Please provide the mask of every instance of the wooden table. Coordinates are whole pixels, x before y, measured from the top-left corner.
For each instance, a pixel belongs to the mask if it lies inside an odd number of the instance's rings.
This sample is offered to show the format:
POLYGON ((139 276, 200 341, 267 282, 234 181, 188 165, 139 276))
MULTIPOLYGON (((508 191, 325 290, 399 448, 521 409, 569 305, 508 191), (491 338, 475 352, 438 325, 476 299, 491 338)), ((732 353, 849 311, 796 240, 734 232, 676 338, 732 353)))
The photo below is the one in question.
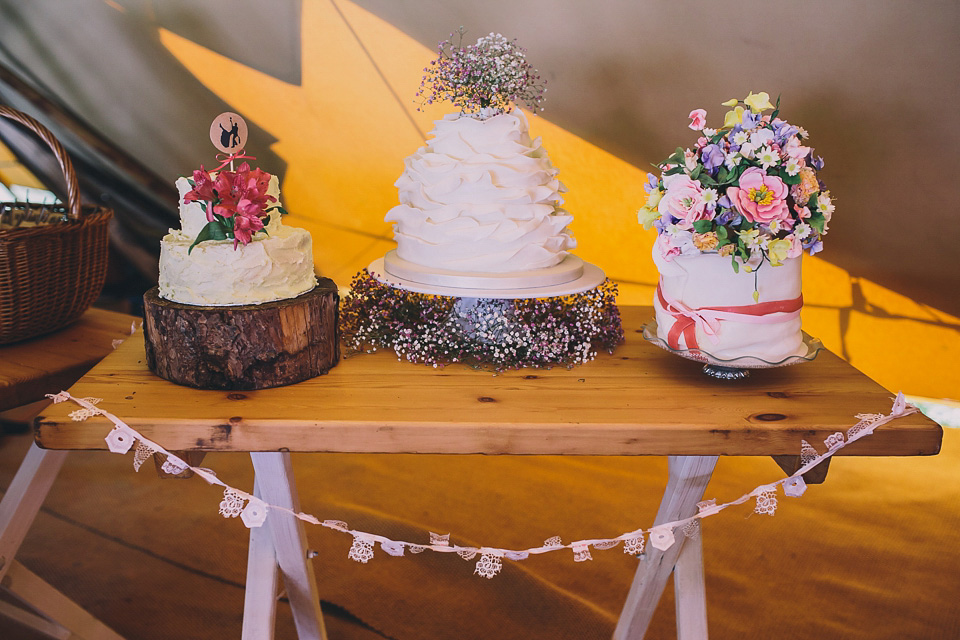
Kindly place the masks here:
MULTIPOLYGON (((24 341, 0 347, 0 412, 6 412, 4 418, 12 422, 29 421, 49 402, 44 395, 57 392, 70 386, 106 355, 114 350, 114 341, 129 338, 135 317, 126 314, 91 308, 75 322, 56 332, 24 341)), ((112 638, 116 635, 14 559, 15 555, 64 461, 67 451, 42 451, 34 447, 28 454, 0 504, 0 579, 4 588, 46 615, 41 617, 0 601, 0 613, 54 637, 70 637, 63 634, 71 631, 86 637, 112 638)))
MULTIPOLYGON (((299 509, 288 452, 327 452, 642 455, 669 455, 669 480, 656 524, 694 515, 719 455, 799 456, 802 439, 821 447, 826 438, 855 424, 857 413, 889 413, 893 395, 826 350, 812 363, 755 372, 748 380, 731 383, 705 377, 698 364, 678 358, 642 340, 641 325, 653 316, 650 307, 623 308, 626 341, 616 352, 574 369, 522 370, 496 375, 459 366, 437 369, 398 361, 392 353, 354 356, 324 376, 290 387, 250 392, 199 391, 180 387, 154 377, 145 367, 142 343, 132 338, 86 375, 71 391, 74 395, 104 398, 102 405, 144 436, 171 450, 251 452, 258 495, 268 502, 299 509)), ((300 638, 321 638, 325 635, 311 566, 307 562, 301 521, 277 514, 261 529, 252 529, 243 638, 271 637, 277 565, 284 576, 300 638)), ((676 568, 679 637, 707 637, 701 542, 697 535, 662 552, 649 548, 640 565, 614 636, 619 639, 642 638, 669 574, 676 568)), ((840 451, 839 455, 884 456, 937 454, 943 430, 919 413, 897 419, 840 451)), ((78 424, 67 416, 77 407, 64 402, 36 420, 38 445, 53 449, 106 449, 104 438, 113 425, 99 416, 78 424)))
POLYGON ((0 411, 43 400, 46 393, 55 393, 70 386, 113 349, 113 340, 127 338, 131 332, 131 324, 136 318, 126 314, 91 308, 75 322, 56 332, 28 340, 0 347, 0 411))

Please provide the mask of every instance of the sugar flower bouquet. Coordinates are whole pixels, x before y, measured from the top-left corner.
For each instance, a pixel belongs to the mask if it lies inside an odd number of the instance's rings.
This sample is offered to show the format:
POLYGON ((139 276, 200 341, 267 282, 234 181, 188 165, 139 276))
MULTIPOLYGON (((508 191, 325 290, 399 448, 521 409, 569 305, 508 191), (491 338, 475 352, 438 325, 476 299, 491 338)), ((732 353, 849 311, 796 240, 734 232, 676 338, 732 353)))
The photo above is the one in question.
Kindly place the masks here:
POLYGON ((463 46, 464 29, 462 27, 438 44, 438 57, 426 67, 417 96, 422 99, 422 105, 448 100, 461 109, 462 114, 473 114, 483 118, 510 111, 513 104, 525 106, 532 111, 542 110, 540 106, 545 92, 545 81, 526 60, 525 49, 500 34, 491 33, 478 39, 474 45, 463 46), (454 35, 459 36, 457 43, 453 43, 454 35))
POLYGON ((257 232, 267 233, 265 227, 269 222, 271 212, 275 210, 285 213, 273 197, 266 192, 272 175, 259 169, 253 169, 244 161, 236 171, 222 170, 213 175, 202 167, 194 171, 192 180, 188 180, 193 189, 185 194, 184 203, 199 202, 205 213, 208 221, 189 248, 188 253, 199 243, 208 240, 218 240, 233 239, 235 250, 239 244, 247 245, 257 232))
POLYGON ((702 109, 692 110, 690 128, 701 133, 693 150, 679 148, 658 167, 663 171, 659 178, 652 174, 645 188, 648 194, 646 204, 638 213, 639 222, 646 228, 656 227, 665 260, 680 255, 715 252, 730 257, 734 271, 739 272, 741 264, 748 271, 756 270, 765 262, 778 267, 785 259, 800 256, 805 249, 811 256, 822 249, 822 239, 834 210, 833 200, 816 175, 824 163, 806 143, 808 136, 806 131, 779 118, 779 97, 776 106, 770 104, 768 93, 751 93, 742 101, 733 99, 722 104, 730 108, 719 130, 706 128, 706 112, 702 109))

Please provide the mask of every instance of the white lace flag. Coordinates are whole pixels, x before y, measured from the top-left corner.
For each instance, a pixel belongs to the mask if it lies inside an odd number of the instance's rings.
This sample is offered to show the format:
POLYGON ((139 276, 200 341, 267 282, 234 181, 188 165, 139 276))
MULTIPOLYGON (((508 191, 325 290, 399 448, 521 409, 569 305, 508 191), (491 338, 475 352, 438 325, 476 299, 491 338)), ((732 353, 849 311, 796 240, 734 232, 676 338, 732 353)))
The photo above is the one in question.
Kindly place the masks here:
POLYGON ((481 557, 476 566, 474 574, 490 579, 499 573, 502 568, 502 562, 501 558, 494 554, 490 553, 484 553, 481 557))
POLYGON ((241 513, 245 502, 242 496, 234 489, 227 487, 224 491, 224 497, 219 506, 219 512, 223 517, 228 518, 238 517, 241 513))
POLYGON ((624 541, 624 546, 623 551, 625 554, 638 555, 644 553, 645 541, 642 531, 638 536, 629 538, 624 541))
POLYGON ((668 549, 675 543, 675 539, 672 526, 666 525, 653 528, 650 534, 650 542, 653 547, 662 551, 666 551, 668 549))
POLYGON ((244 524, 249 528, 254 528, 262 526, 266 519, 267 515, 267 506, 265 502, 255 497, 250 497, 246 506, 241 513, 240 517, 244 524))
POLYGON ((756 496, 756 503, 755 512, 761 514, 774 515, 778 504, 775 487, 768 485, 759 489, 761 490, 756 496))
POLYGON ((348 556, 351 559, 361 563, 367 563, 374 555, 373 546, 371 542, 357 535, 354 538, 353 543, 349 551, 348 556))
POLYGON ((573 546, 574 562, 581 562, 588 561, 592 560, 592 556, 589 549, 589 545, 583 544, 578 544, 573 546))
POLYGON ((791 477, 785 481, 783 487, 785 495, 789 497, 799 497, 803 495, 806 490, 807 486, 804 480, 800 475, 796 477, 791 477))
POLYGON ((111 431, 105 438, 109 450, 114 453, 125 454, 131 449, 135 440, 134 434, 130 429, 117 426, 111 431))
POLYGON ((156 450, 151 447, 142 440, 138 440, 134 451, 133 467, 138 473, 142 465, 156 453, 156 450))

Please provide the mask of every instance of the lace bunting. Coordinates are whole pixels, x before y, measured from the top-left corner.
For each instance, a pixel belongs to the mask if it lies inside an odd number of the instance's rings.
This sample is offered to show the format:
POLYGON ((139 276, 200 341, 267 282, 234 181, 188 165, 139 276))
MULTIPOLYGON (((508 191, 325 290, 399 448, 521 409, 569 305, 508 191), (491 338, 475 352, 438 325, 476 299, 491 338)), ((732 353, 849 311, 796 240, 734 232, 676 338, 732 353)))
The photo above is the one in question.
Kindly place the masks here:
MULTIPOLYGON (((188 469, 209 483, 223 487, 223 498, 219 506, 219 513, 226 518, 240 517, 247 527, 259 527, 265 522, 272 505, 223 483, 212 469, 194 467, 162 448, 156 448, 138 433, 116 417, 95 406, 101 400, 97 398, 75 398, 65 391, 47 395, 55 404, 71 400, 82 407, 68 415, 74 420, 84 420, 93 415, 105 415, 115 426, 104 438, 111 452, 125 454, 135 445, 133 465, 137 471, 150 456, 160 453, 166 456, 162 468, 164 472, 177 476, 188 469)), ((346 522, 338 520, 321 520, 309 514, 294 513, 300 520, 354 535, 348 558, 364 564, 374 557, 374 542, 378 541, 385 554, 402 557, 407 549, 413 555, 431 548, 445 547, 469 562, 480 555, 473 574, 489 579, 501 572, 503 557, 517 561, 527 559, 531 553, 541 553, 567 548, 559 535, 548 538, 541 547, 525 550, 514 550, 491 548, 451 547, 449 534, 441 535, 429 531, 430 545, 390 540, 369 533, 351 531, 346 522)), ((744 503, 752 496, 756 497, 755 513, 774 515, 778 504, 776 487, 782 483, 785 496, 796 497, 802 496, 807 487, 802 477, 797 475, 773 484, 761 486, 731 502, 718 505, 715 499, 698 502, 698 516, 688 522, 673 522, 656 525, 649 531, 650 545, 664 552, 676 543, 674 528, 679 527, 686 537, 696 536, 701 527, 700 520, 731 506, 744 503)), ((900 416, 915 412, 917 408, 907 404, 902 393, 897 396, 891 414, 857 414, 858 422, 847 430, 845 439, 843 432, 836 432, 826 439, 827 452, 821 455, 805 440, 801 440, 801 468, 826 459, 857 438, 872 434, 876 428, 900 416)), ((586 541, 571 544, 575 563, 591 560, 590 546, 602 550, 614 548, 622 541, 624 553, 639 556, 645 552, 645 530, 636 530, 617 538, 586 541)))

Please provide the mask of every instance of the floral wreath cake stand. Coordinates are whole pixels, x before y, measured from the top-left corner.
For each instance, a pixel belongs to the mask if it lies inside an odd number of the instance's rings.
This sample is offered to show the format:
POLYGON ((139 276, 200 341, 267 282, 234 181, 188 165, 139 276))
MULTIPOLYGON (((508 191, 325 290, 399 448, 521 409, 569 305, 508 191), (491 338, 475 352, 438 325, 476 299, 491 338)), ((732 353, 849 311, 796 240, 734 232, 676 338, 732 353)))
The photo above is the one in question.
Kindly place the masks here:
POLYGON ((824 347, 820 340, 812 337, 805 332, 802 333, 802 342, 805 352, 799 355, 789 356, 781 360, 771 362, 755 356, 743 356, 731 359, 718 358, 701 349, 675 349, 659 337, 656 319, 653 319, 643 326, 643 338, 669 352, 684 358, 704 363, 703 372, 710 377, 723 380, 740 380, 749 377, 751 369, 762 369, 779 367, 812 361, 824 347))
POLYGON ((500 370, 530 366, 574 365, 593 358, 597 344, 609 352, 623 339, 619 314, 614 302, 616 287, 598 267, 569 254, 558 264, 547 268, 498 274, 454 272, 429 268, 400 259, 394 250, 374 261, 356 277, 342 309, 344 344, 363 351, 388 346, 412 361, 443 366, 447 362, 470 362, 500 370))

